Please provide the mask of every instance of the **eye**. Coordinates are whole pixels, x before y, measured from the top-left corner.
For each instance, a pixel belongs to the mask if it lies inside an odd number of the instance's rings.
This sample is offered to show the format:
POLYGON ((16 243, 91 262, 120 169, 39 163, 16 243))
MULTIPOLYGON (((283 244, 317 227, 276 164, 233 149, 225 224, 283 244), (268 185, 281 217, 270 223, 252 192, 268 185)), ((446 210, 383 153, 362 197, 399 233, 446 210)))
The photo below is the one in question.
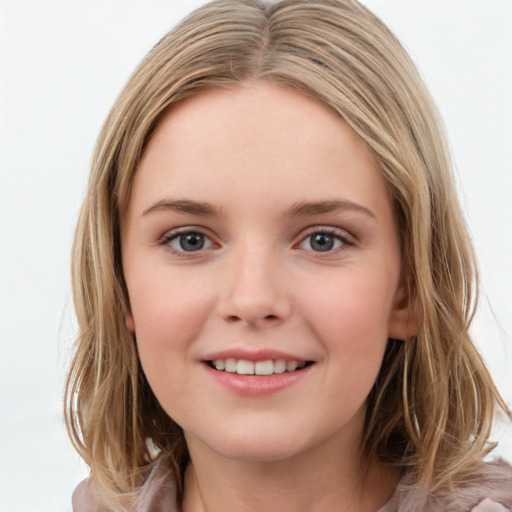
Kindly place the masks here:
POLYGON ((171 248, 178 252, 196 252, 208 248, 212 245, 212 241, 207 236, 202 233, 193 231, 185 232, 172 235, 165 241, 171 248))
POLYGON ((300 249, 310 250, 316 252, 328 252, 342 247, 345 245, 352 245, 341 235, 336 233, 325 231, 318 231, 310 234, 305 238, 302 241, 299 245, 300 249))

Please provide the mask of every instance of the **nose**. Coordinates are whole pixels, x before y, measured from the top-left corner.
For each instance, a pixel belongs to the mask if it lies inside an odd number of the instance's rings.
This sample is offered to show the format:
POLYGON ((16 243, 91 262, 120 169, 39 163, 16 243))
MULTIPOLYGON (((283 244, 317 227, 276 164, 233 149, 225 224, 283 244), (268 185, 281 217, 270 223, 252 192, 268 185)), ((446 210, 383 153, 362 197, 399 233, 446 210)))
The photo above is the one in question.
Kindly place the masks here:
POLYGON ((252 327, 264 327, 280 324, 288 318, 291 312, 291 306, 286 284, 287 279, 275 258, 260 251, 245 250, 231 259, 227 265, 228 269, 224 285, 224 292, 219 302, 220 315, 226 322, 245 324, 252 327))

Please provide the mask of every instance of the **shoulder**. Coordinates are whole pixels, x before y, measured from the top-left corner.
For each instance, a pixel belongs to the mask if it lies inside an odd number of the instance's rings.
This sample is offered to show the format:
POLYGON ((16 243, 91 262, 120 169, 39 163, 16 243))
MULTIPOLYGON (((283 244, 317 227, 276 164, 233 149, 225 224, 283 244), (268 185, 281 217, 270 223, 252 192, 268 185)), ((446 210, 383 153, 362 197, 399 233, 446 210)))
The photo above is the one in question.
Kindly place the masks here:
POLYGON ((420 491, 413 483, 410 478, 406 477, 401 481, 393 497, 387 505, 378 512, 501 512, 512 512, 512 466, 501 460, 488 463, 483 463, 476 468, 472 476, 453 489, 446 489, 429 492, 420 491))
POLYGON ((476 506, 473 508, 471 512, 510 512, 511 509, 501 504, 490 499, 486 498, 476 506))
POLYGON ((72 496, 72 500, 73 512, 96 512, 100 510, 98 500, 93 491, 91 482, 87 479, 81 482, 75 489, 72 496))
MULTIPOLYGON (((163 468, 161 464, 157 464, 149 475, 147 480, 140 490, 130 506, 125 509, 125 512, 178 512, 176 501, 176 495, 177 491, 175 481, 171 473, 163 468)), ((94 488, 94 484, 90 479, 86 479, 79 484, 74 491, 72 497, 73 512, 103 512, 108 509, 103 505, 101 498, 94 488)))

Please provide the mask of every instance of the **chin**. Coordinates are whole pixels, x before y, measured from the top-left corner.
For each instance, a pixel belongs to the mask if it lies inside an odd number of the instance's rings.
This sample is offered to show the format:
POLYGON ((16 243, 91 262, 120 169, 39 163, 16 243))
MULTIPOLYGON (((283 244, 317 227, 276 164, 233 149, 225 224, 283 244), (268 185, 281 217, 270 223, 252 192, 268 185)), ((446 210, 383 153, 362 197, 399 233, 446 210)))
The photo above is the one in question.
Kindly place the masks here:
POLYGON ((271 425, 262 421, 256 426, 252 425, 251 427, 241 425, 237 428, 231 425, 228 431, 224 425, 217 433, 211 430, 204 436, 197 436, 186 435, 188 444, 194 444, 193 436, 204 446, 219 456, 238 461, 259 463, 283 461, 304 453, 322 443, 322 439, 316 439, 314 435, 309 436, 304 429, 294 429, 289 426, 281 426, 271 425))
POLYGON ((228 446, 215 446, 215 450, 219 456, 242 462, 263 463, 267 463, 281 461, 293 458, 300 453, 296 446, 292 447, 283 446, 276 443, 260 443, 249 442, 245 443, 232 443, 228 446))

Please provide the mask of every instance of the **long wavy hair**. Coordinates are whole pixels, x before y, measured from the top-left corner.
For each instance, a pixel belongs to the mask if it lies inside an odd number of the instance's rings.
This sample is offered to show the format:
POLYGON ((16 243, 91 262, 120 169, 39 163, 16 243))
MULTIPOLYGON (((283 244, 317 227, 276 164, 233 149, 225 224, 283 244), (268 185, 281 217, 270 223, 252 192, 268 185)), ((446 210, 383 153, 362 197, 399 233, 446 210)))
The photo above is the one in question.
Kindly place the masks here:
POLYGON ((72 441, 90 469, 92 481, 108 507, 115 508, 122 496, 134 496, 157 459, 164 460, 180 485, 189 456, 182 431, 157 402, 142 371, 134 338, 124 323, 130 308, 121 263, 119 221, 128 203, 137 165, 159 120, 174 103, 210 88, 230 88, 259 79, 291 88, 326 105, 357 132, 377 160, 391 196, 401 237, 403 263, 402 274, 418 317, 418 333, 407 340, 390 340, 378 378, 369 396, 363 439, 363 458, 377 457, 393 466, 413 468, 420 487, 455 486, 490 449, 488 439, 496 406, 508 411, 468 333, 477 300, 477 274, 472 246, 456 195, 447 143, 438 113, 414 65, 401 44, 382 21, 355 0, 216 0, 193 12, 155 46, 136 69, 116 101, 100 133, 94 154, 88 185, 75 234, 72 263, 73 293, 79 331, 66 389, 66 422, 72 441))

